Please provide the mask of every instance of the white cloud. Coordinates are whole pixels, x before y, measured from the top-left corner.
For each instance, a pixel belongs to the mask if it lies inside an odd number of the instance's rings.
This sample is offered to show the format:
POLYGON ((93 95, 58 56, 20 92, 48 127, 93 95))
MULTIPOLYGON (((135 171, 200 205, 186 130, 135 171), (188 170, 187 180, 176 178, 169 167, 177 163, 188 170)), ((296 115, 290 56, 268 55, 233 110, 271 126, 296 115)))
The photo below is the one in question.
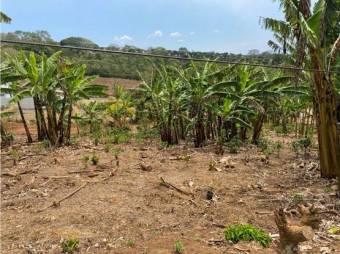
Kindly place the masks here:
POLYGON ((122 43, 129 41, 132 41, 133 39, 133 38, 127 35, 124 35, 120 36, 115 36, 114 39, 116 41, 122 43))
POLYGON ((171 34, 170 32, 170 37, 177 38, 178 38, 182 36, 182 34, 178 32, 172 32, 171 34))
POLYGON ((147 37, 162 37, 163 35, 162 31, 161 30, 157 30, 155 31, 151 34, 147 37))
POLYGON ((177 42, 180 42, 178 43, 185 41, 182 39, 178 39, 177 42))
POLYGON ((153 36, 158 37, 162 37, 163 34, 161 30, 158 30, 153 32, 153 36))
POLYGON ((188 34, 192 36, 196 34, 194 31, 193 31, 188 34))

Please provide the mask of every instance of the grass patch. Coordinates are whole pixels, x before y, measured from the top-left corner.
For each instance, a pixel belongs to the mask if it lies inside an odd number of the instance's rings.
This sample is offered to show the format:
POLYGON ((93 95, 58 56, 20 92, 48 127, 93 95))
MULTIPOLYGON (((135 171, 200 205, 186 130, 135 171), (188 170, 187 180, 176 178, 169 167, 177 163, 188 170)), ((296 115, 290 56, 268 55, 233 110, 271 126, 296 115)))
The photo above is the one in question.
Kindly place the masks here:
POLYGON ((180 242, 182 241, 177 240, 175 243, 175 253, 178 254, 183 254, 184 252, 184 247, 182 243, 180 242))
POLYGON ((272 240, 268 233, 260 229, 258 229, 253 226, 249 224, 235 224, 227 227, 224 232, 225 238, 226 240, 230 240, 234 243, 236 243, 240 241, 257 241, 260 245, 264 247, 268 247, 270 244, 272 240))
POLYGON ((68 239, 70 240, 66 240, 61 243, 61 248, 63 253, 72 253, 78 249, 79 245, 79 240, 75 239, 68 239))

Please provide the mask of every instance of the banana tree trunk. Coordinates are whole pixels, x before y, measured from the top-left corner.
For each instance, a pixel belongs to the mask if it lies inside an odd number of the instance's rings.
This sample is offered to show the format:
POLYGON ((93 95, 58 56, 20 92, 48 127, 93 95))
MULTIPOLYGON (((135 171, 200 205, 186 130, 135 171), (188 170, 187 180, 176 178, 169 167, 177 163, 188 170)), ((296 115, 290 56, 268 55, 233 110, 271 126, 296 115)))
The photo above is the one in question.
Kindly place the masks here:
MULTIPOLYGON (((59 115, 59 118, 57 126, 58 136, 58 141, 57 141, 59 145, 63 144, 64 142, 64 123, 63 125, 64 120, 65 110, 66 104, 65 99, 63 99, 61 109, 61 111, 59 115)), ((78 127, 77 129, 79 129, 78 127)))
POLYGON ((35 113, 36 125, 37 130, 38 140, 41 141, 45 138, 42 131, 41 121, 39 113, 38 108, 39 105, 38 100, 36 96, 34 96, 33 99, 35 113))
MULTIPOLYGON (((321 177, 332 178, 336 176, 340 177, 340 150, 337 132, 336 109, 336 99, 335 92, 330 80, 328 80, 324 72, 314 71, 314 86, 316 99, 315 102, 317 104, 315 108, 317 109, 316 116, 318 135, 321 177)), ((314 69, 321 70, 322 68, 321 61, 318 56, 316 48, 310 47, 311 57, 314 69)))
POLYGON ((73 108, 71 103, 70 102, 68 115, 67 128, 66 133, 65 138, 66 136, 66 142, 69 146, 70 142, 71 134, 72 117, 72 114, 73 108))
POLYGON ((260 112, 258 118, 255 122, 253 127, 253 131, 252 142, 253 144, 257 144, 258 140, 260 137, 261 132, 263 125, 265 117, 265 112, 260 112))
POLYGON ((57 123, 56 123, 53 115, 53 111, 51 105, 47 105, 46 108, 47 112, 48 130, 49 135, 49 139, 52 145, 56 145, 57 143, 58 136, 57 131, 57 123))
POLYGON ((21 118, 23 123, 27 138, 27 142, 30 143, 32 143, 33 142, 31 134, 26 121, 22 108, 20 102, 17 102, 17 104, 21 118))
POLYGON ((11 138, 9 134, 8 136, 8 134, 4 126, 3 127, 3 123, 0 118, 0 122, 1 138, 1 147, 5 147, 11 144, 11 138))
POLYGON ((41 131, 43 139, 48 138, 50 140, 48 131, 46 123, 45 118, 44 112, 41 104, 40 99, 38 99, 38 103, 37 107, 38 113, 38 117, 41 127, 41 131))

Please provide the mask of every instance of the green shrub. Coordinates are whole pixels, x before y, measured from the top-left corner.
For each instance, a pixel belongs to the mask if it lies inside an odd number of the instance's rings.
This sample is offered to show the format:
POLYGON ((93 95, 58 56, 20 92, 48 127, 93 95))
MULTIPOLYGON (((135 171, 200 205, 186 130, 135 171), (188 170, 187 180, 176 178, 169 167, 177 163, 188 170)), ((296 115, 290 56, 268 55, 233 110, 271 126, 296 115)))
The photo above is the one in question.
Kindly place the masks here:
POLYGON ((13 161, 13 165, 15 166, 19 160, 21 156, 21 155, 18 149, 14 148, 12 148, 9 152, 9 154, 11 158, 13 161))
POLYGON ((94 153, 93 153, 91 157, 90 158, 90 159, 92 165, 97 165, 99 161, 99 156, 94 153))
POLYGON ((82 156, 81 160, 83 163, 86 168, 87 166, 87 165, 90 159, 90 156, 89 155, 86 155, 82 156))
POLYGON ((309 150, 312 144, 310 138, 306 137, 306 138, 299 139, 292 142, 291 145, 292 149, 296 154, 296 156, 299 156, 299 154, 302 150, 304 153, 305 158, 306 158, 308 150, 309 150))
POLYGON ((258 229, 253 226, 249 224, 235 224, 227 227, 224 232, 225 238, 226 240, 230 240, 234 243, 236 243, 243 240, 244 241, 256 241, 261 245, 264 247, 268 247, 270 244, 272 240, 268 233, 260 229, 258 229))
POLYGON ((70 240, 63 241, 61 244, 61 248, 63 253, 72 253, 78 249, 79 245, 79 240, 75 239, 68 239, 70 240))
POLYGON ((259 138, 257 141, 257 147, 259 147, 262 152, 263 152, 270 149, 271 142, 268 139, 264 138, 259 138))
POLYGON ((273 143, 273 148, 277 153, 277 157, 281 156, 280 155, 280 151, 281 151, 283 147, 283 143, 281 141, 277 141, 273 143))
POLYGON ((230 153, 238 153, 240 148, 242 144, 242 141, 239 139, 235 137, 233 138, 227 143, 227 147, 228 147, 230 153))
POLYGON ((141 142, 146 139, 149 139, 154 138, 159 136, 159 131, 155 128, 151 128, 147 126, 142 125, 137 127, 137 134, 136 132, 135 137, 137 141, 137 142, 141 142))
POLYGON ((112 128, 114 129, 110 130, 112 137, 112 143, 117 144, 128 142, 131 138, 131 133, 130 129, 126 128, 112 128))
POLYGON ((184 253, 184 247, 182 243, 180 242, 182 241, 177 240, 175 243, 175 252, 176 254, 180 254, 184 253))

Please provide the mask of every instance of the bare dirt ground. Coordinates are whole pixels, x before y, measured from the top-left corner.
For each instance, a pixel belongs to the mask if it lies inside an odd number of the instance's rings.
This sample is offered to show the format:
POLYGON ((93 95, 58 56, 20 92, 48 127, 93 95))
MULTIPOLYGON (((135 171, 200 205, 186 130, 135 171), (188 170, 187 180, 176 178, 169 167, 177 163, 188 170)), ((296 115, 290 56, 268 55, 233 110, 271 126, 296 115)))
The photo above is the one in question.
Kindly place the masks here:
POLYGON ((244 148, 237 154, 216 155, 214 145, 198 149, 182 145, 163 149, 156 140, 146 140, 141 143, 133 140, 129 143, 114 145, 123 151, 119 154, 119 167, 111 154, 105 152, 102 145, 95 146, 84 138, 76 145, 46 151, 39 142, 32 145, 16 144, 20 154, 19 162, 15 166, 7 148, 2 150, 1 163, 2 167, 1 186, 1 253, 61 253, 60 242, 66 239, 79 239, 78 253, 144 253, 161 254, 174 253, 175 240, 179 240, 183 243, 186 253, 212 254, 217 253, 274 253, 278 243, 278 231, 274 221, 273 211, 281 205, 285 207, 293 207, 300 202, 309 202, 330 213, 324 213, 322 223, 313 240, 300 245, 300 253, 340 253, 339 236, 328 234, 327 229, 340 223, 340 203, 335 194, 335 181, 320 179, 314 151, 308 161, 296 158, 289 148, 289 138, 274 137, 286 142, 279 158, 275 155, 271 155, 268 162, 254 146, 244 148), (223 225, 228 225, 233 223, 250 223, 271 233, 274 239, 269 248, 263 248, 255 242, 241 242, 234 244, 223 240, 223 225), (81 158, 94 152, 99 156, 98 166, 85 166, 81 158), (161 185, 161 177, 185 192, 184 194, 161 185), (222 171, 209 171, 209 165, 213 159, 217 162, 217 166, 222 171), (207 200, 207 190, 214 192, 214 200, 207 200), (152 166, 150 171, 141 170, 141 163, 152 166), (227 165, 219 162, 223 157, 228 159, 227 165), (61 202, 57 202, 77 190, 80 190, 61 202))

